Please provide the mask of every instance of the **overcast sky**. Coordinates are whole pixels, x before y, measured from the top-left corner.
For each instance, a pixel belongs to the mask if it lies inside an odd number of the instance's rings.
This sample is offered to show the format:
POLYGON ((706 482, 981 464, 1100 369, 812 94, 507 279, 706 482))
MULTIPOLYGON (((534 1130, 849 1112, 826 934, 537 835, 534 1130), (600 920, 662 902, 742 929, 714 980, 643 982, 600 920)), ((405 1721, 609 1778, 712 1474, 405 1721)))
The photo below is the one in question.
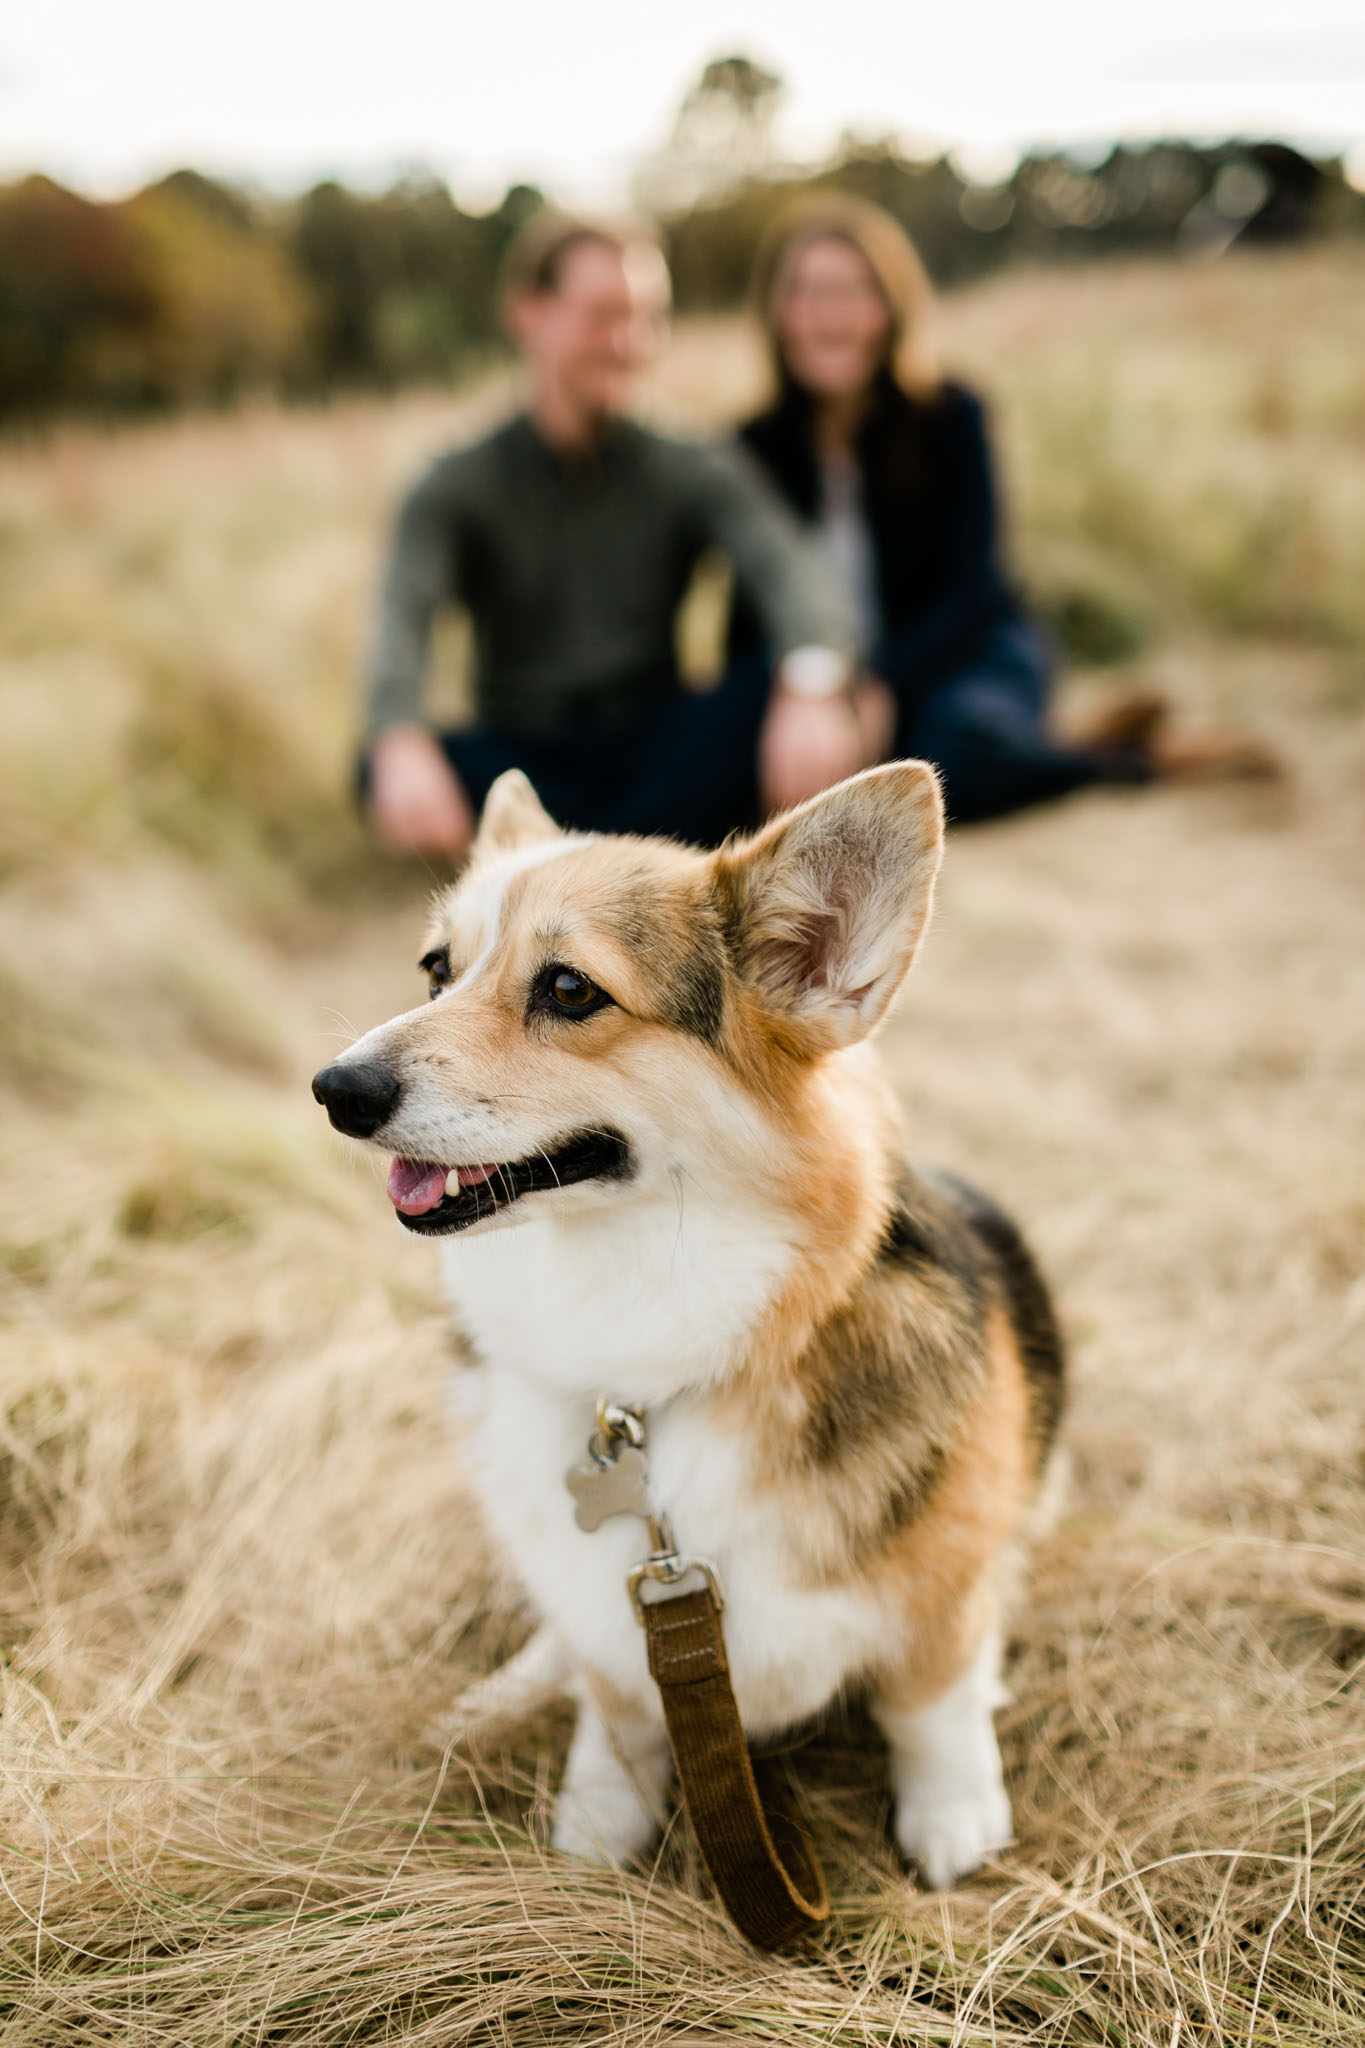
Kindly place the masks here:
POLYGON ((845 128, 959 146, 988 172, 992 156, 1033 142, 1083 142, 1121 135, 1267 133, 1353 145, 1352 169, 1365 181, 1365 0, 1119 0, 756 0, 512 0, 383 0, 359 9, 339 0, 240 0, 212 9, 184 0, 6 0, 0 12, 0 174, 36 169, 110 193, 181 164, 288 188, 325 173, 372 181, 419 162, 439 171, 472 203, 490 202, 511 178, 534 180, 570 198, 607 200, 623 190, 631 163, 663 138, 681 93, 708 57, 744 50, 789 82, 778 139, 794 155, 822 150, 845 128))

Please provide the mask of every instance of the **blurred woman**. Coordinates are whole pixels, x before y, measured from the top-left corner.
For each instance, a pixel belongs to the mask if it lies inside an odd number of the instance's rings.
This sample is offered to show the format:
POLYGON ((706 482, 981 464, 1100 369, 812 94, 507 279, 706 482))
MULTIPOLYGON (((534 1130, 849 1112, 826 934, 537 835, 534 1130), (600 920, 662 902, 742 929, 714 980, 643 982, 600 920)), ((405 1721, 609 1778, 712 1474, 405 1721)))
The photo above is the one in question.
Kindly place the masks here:
MULTIPOLYGON (((772 360, 777 394, 769 407, 740 430, 742 440, 813 535, 857 614, 865 678, 857 700, 868 757, 913 756, 934 760, 943 772, 950 817, 962 822, 992 817, 1097 783, 1144 783, 1160 775, 1264 774, 1273 764, 1257 744, 1226 734, 1179 741, 1167 733, 1165 700, 1146 692, 1123 697, 1081 740, 1063 742, 1046 725, 1051 663, 1046 637, 1023 610, 1003 565, 990 443, 982 403, 971 391, 937 376, 927 351, 930 285, 912 245, 888 213, 848 195, 829 194, 804 202, 780 221, 759 256, 754 296, 772 360)), ((741 615, 735 629, 741 645, 754 629, 741 615)))

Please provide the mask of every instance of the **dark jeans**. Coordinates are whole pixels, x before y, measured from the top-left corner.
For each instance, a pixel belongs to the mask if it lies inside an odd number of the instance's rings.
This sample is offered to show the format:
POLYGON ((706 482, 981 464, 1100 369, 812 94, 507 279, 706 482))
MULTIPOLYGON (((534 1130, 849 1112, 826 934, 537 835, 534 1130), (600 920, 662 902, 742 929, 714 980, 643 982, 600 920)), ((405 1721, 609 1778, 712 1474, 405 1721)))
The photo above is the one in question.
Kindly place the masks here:
POLYGON ((511 733, 485 728, 440 733, 441 744, 475 807, 481 809, 493 780, 510 766, 527 773, 548 812, 561 824, 584 830, 665 835, 703 845, 717 845, 729 832, 758 824, 757 742, 770 686, 767 658, 755 657, 737 663, 717 688, 705 694, 677 692, 628 725, 582 721, 552 735, 511 733))
POLYGON ((1027 619, 1010 619, 990 629, 960 668, 901 714, 896 737, 897 754, 935 761, 943 777, 948 816, 955 823, 978 822, 1060 797, 1098 782, 1141 782, 1150 779, 1151 768, 1142 756, 1122 750, 1066 746, 1049 738, 1045 726, 1052 665, 1046 636, 1027 619))
MULTIPOLYGON (((510 766, 526 771, 549 813, 562 824, 584 830, 665 835, 702 845, 716 845, 729 833, 761 822, 755 756, 771 678, 767 658, 756 654, 737 661, 718 688, 704 695, 676 692, 629 724, 580 721, 553 735, 504 732, 488 727, 440 733, 439 738, 475 809, 481 809, 493 780, 510 766)), ((949 819, 958 823, 977 822, 1054 799, 1097 782, 1138 782, 1150 779, 1151 767, 1135 753, 1064 746, 1048 738, 1044 725, 1052 669, 1046 638, 1023 619, 1005 621, 984 634, 967 661, 922 697, 903 707, 894 743, 897 756, 932 760, 943 774, 949 819)))

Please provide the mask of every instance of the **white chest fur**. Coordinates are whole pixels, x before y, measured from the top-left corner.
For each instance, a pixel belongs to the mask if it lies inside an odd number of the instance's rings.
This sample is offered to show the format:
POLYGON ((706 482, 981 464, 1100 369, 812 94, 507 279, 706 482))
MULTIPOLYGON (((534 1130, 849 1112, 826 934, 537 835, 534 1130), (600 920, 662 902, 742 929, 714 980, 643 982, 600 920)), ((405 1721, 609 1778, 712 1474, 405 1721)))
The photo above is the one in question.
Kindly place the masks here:
POLYGON ((868 1592, 813 1585, 803 1579, 798 1531, 785 1526, 780 1499, 755 1487, 747 1443, 718 1427, 704 1388, 722 1375, 759 1317, 790 1254, 788 1245, 756 1236, 756 1218, 694 1217, 684 1233, 649 1204, 625 1222, 618 1210, 605 1230, 532 1225, 453 1245, 446 1275, 458 1312, 481 1357, 478 1394, 467 1415, 470 1472, 490 1522, 532 1601, 580 1657, 624 1692, 644 1699, 650 1691, 644 1643, 625 1589, 626 1572, 648 1549, 644 1526, 632 1516, 615 1517, 590 1534, 577 1528, 564 1475, 585 1453, 599 1393, 648 1409, 651 1499, 669 1518, 681 1550, 713 1560, 725 1586, 727 1647, 741 1716, 753 1735, 778 1731, 813 1713, 871 1661, 889 1623, 879 1598, 868 1592))
MULTIPOLYGON (((725 1635, 737 1699, 746 1728, 754 1735, 783 1730, 820 1709, 838 1689, 866 1668, 885 1641, 891 1616, 869 1591, 811 1585, 802 1578, 799 1532, 785 1527, 779 1502, 755 1490, 743 1442, 719 1435, 702 1402, 682 1398, 649 1414, 650 1497, 667 1517, 683 1554, 706 1556, 717 1568, 726 1596, 725 1635)), ((577 1527, 563 1475, 583 1456, 594 1421, 592 1402, 565 1399, 509 1371, 490 1377, 481 1415, 470 1432, 471 1472, 491 1523, 535 1606, 580 1657, 624 1693, 645 1699, 650 1691, 643 1638, 625 1590, 626 1573, 648 1550, 645 1529, 632 1515, 614 1517, 589 1534, 577 1527)))
POLYGON ((506 1369, 569 1395, 655 1403, 684 1387, 713 1384, 728 1370, 791 1264, 790 1239, 780 1220, 750 1203, 727 1205, 687 1200, 681 1179, 676 1188, 628 1202, 589 1206, 578 1189, 566 1214, 533 1215, 513 1226, 450 1240, 443 1255, 446 1285, 462 1327, 494 1377, 506 1369))

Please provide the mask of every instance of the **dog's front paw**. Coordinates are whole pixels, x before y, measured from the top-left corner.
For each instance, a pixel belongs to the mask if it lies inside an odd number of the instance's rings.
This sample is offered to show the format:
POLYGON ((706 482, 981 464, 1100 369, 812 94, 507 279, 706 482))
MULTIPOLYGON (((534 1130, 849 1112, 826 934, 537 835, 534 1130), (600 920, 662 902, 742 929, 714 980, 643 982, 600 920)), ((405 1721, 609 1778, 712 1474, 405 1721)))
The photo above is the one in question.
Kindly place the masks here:
POLYGON ((551 1833, 551 1847, 560 1852, 603 1865, 624 1864, 645 1853, 652 1845, 659 1831, 659 1822, 627 1784, 610 1788, 598 1786, 590 1804, 569 1790, 561 1795, 551 1833))
POLYGON ((1007 1845, 1013 1835, 1010 1805, 1002 1786, 984 1788, 970 1795, 936 1797, 929 1791, 908 1794, 896 1801, 895 1837, 902 1852, 932 1890, 947 1889, 980 1867, 987 1857, 1007 1845))
POLYGON ((648 1715, 618 1719, 610 1730, 591 1699, 584 1699, 568 1758, 551 1834, 552 1848, 602 1864, 623 1864, 649 1850, 661 1829, 671 1758, 665 1728, 648 1715))

